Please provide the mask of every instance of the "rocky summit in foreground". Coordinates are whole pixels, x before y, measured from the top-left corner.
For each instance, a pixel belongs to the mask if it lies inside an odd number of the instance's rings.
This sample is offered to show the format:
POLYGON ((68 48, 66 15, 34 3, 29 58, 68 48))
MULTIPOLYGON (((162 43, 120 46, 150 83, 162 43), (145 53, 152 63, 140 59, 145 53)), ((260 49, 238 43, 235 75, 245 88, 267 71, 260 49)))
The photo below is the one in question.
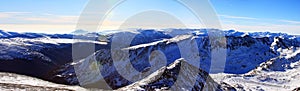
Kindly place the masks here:
POLYGON ((207 72, 204 71, 193 66, 188 63, 183 59, 181 59, 177 60, 168 66, 162 68, 153 73, 147 77, 143 79, 128 86, 118 89, 119 90, 146 90, 150 91, 157 90, 171 90, 176 91, 180 90, 184 90, 203 91, 201 90, 208 91, 222 91, 222 90, 221 86, 212 79, 207 72), (191 81, 194 80, 196 81, 191 81))
POLYGON ((0 31, 0 72, 9 72, 26 75, 61 84, 74 85, 79 85, 86 88, 94 88, 120 90, 168 90, 172 89, 191 90, 252 90, 292 90, 300 87, 299 83, 300 36, 277 33, 264 32, 246 33, 232 30, 228 31, 224 31, 211 29, 189 29, 143 30, 139 29, 135 31, 121 31, 113 33, 95 33, 79 34, 75 35, 71 34, 52 34, 20 33, 0 31), (127 47, 117 48, 112 48, 113 42, 120 45, 131 35, 136 35, 127 47), (81 51, 79 56, 72 56, 72 47, 79 49, 89 48, 93 44, 95 51, 81 51), (209 36, 210 31, 219 31, 214 34, 222 32, 223 37, 209 36), (184 70, 182 75, 178 76, 181 70, 184 70), (121 37, 121 39, 114 40, 115 37, 121 37), (177 82, 182 82, 179 84, 174 84, 177 82), (191 88, 190 84, 195 84, 191 88))

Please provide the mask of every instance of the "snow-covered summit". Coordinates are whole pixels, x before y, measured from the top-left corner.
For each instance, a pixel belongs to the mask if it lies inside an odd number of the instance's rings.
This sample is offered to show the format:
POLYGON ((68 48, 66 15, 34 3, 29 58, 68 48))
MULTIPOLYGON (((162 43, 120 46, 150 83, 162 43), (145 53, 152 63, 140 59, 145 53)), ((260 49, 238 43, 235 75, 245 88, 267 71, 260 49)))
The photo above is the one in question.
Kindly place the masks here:
POLYGON ((81 30, 76 30, 70 33, 76 35, 81 35, 89 33, 89 31, 82 30, 80 29, 81 30))
POLYGON ((221 91, 222 89, 218 83, 214 82, 214 80, 210 77, 208 73, 191 65, 187 63, 185 59, 178 59, 171 64, 167 66, 161 68, 155 72, 143 79, 139 81, 125 87, 118 89, 119 90, 169 90, 188 90, 201 91, 205 90, 210 91, 221 91))

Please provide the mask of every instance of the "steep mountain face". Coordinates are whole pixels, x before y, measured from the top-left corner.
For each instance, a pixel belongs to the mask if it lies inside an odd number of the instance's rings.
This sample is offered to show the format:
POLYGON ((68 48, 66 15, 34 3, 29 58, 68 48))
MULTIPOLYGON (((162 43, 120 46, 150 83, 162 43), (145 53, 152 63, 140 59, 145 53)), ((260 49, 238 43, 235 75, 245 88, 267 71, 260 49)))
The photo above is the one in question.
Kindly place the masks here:
MULTIPOLYGON (((9 32, 1 31, 0 42, 0 65, 1 63, 0 70, 2 72, 11 72, 26 75, 32 76, 55 82, 62 82, 49 79, 49 73, 65 64, 72 62, 72 45, 81 45, 84 47, 91 44, 97 45, 98 50, 102 45, 106 45, 108 43, 89 40, 87 39, 93 39, 90 37, 77 37, 77 39, 71 39, 74 35, 64 34, 55 34, 51 35, 47 34, 27 33, 23 33, 9 32)), ((93 53, 88 53, 81 58, 83 58, 93 53)))
MULTIPOLYGON (((16 43, 21 45, 7 44, 2 44, 1 47, 0 64, 1 62, 0 71, 3 72, 10 72, 27 75, 32 76, 59 83, 68 84, 70 83, 68 82, 63 81, 50 79, 51 72, 52 72, 57 69, 62 67, 62 66, 72 62, 72 45, 78 45, 84 48, 87 46, 92 44, 92 45, 96 44, 96 49, 104 48, 106 48, 102 46, 107 44, 104 42, 97 42, 89 41, 81 40, 83 41, 79 41, 72 43, 66 42, 68 43, 61 43, 53 41, 55 44, 50 43, 38 42, 33 42, 38 44, 26 45, 27 44, 22 45, 22 43, 16 43)), ((85 52, 84 51, 82 56, 77 58, 81 59, 86 57, 92 53, 85 52)), ((46 39, 46 40, 51 41, 51 40, 46 39)), ((8 43, 12 43, 14 42, 10 42, 8 43)), ((0 42, 3 43, 5 42, 0 42)))
POLYGON ((234 88, 242 90, 278 90, 291 90, 295 89, 296 90, 300 85, 298 84, 300 81, 299 79, 300 75, 300 68, 299 70, 300 64, 300 56, 299 45, 297 45, 289 46, 293 43, 297 43, 296 42, 292 40, 288 40, 281 38, 276 37, 273 43, 272 43, 271 47, 278 56, 272 58, 267 61, 262 63, 257 67, 249 72, 241 75, 228 75, 220 81, 225 82, 234 86, 234 88), (286 42, 289 41, 291 42, 286 42))
POLYGON ((212 74, 213 78, 217 78, 218 80, 216 80, 223 83, 230 84, 234 89, 241 90, 267 90, 265 91, 274 90, 278 91, 281 90, 293 90, 297 91, 297 90, 300 86, 298 83, 300 82, 299 79, 300 75, 299 64, 300 60, 299 41, 297 37, 293 37, 287 38, 289 37, 276 36, 278 37, 274 37, 274 39, 272 43, 271 44, 270 48, 275 56, 260 64, 254 69, 249 72, 242 74, 238 75, 232 74, 212 74))
MULTIPOLYGON (((262 89, 253 87, 243 88, 249 85, 242 84, 234 85, 240 82, 246 83, 251 81, 240 80, 236 81, 239 77, 242 79, 249 77, 249 79, 261 79, 262 74, 269 74, 269 72, 278 71, 286 72, 297 68, 297 63, 300 57, 298 49, 300 45, 300 37, 279 33, 260 32, 256 33, 246 33, 230 30, 224 32, 226 40, 221 41, 211 40, 208 34, 209 29, 171 29, 162 31, 152 30, 136 30, 140 33, 132 32, 117 32, 112 34, 104 35, 94 33, 90 33, 83 35, 67 35, 29 34, 30 33, 12 35, 14 34, 7 32, 1 33, 0 40, 1 53, 0 58, 1 62, 0 71, 12 72, 34 76, 58 83, 77 85, 92 88, 99 88, 99 84, 103 84, 101 88, 126 90, 127 89, 147 90, 160 89, 169 89, 177 79, 189 81, 188 75, 178 79, 176 72, 181 68, 182 63, 189 66, 182 68, 188 70, 186 74, 192 69, 197 69, 200 71, 196 80, 196 84, 193 90, 206 89, 204 85, 207 84, 204 80, 210 79, 208 73, 213 73, 213 78, 216 82, 212 80, 208 82, 213 84, 214 89, 231 90, 245 89, 256 90, 262 89), (128 35, 137 34, 131 42, 129 46, 121 49, 111 49, 113 37, 120 33, 124 35, 128 35), (82 52, 82 56, 74 57, 77 59, 72 59, 72 46, 81 49, 96 43, 96 50, 92 52, 82 52), (212 65, 212 61, 218 61, 223 60, 214 58, 212 53, 217 50, 225 50, 226 54, 225 65, 212 65), (180 42, 189 46, 195 46, 198 50, 186 48, 185 49, 199 53, 195 56, 180 50, 180 42), (189 55, 190 59, 183 61, 177 61, 183 59, 182 55, 189 55), (27 37, 30 35, 40 35, 33 37, 27 37), (216 77, 224 77, 224 79, 214 78, 216 77), (198 60, 199 64, 192 63, 198 60), (241 74, 232 76, 228 74, 241 74), (129 52, 125 56, 123 52, 129 52), (226 74, 217 74, 223 72, 226 74), (232 82, 227 80, 233 79, 232 82), (214 46, 219 46, 219 49, 214 46), (75 43, 73 39, 77 40, 75 43), (123 58, 128 57, 128 59, 123 58)), ((293 89, 298 86, 289 86, 293 89)), ((264 84, 255 84, 252 86, 262 85, 264 84)), ((123 40, 118 40, 121 44, 123 40)), ((297 73, 299 71, 295 70, 293 72, 297 73)), ((288 77, 287 75, 282 77, 288 77)))
MULTIPOLYGON (((234 37, 230 35, 227 35, 227 58, 225 72, 226 73, 241 74, 246 73, 252 70, 262 63, 276 57, 280 56, 280 55, 277 51, 278 48, 284 49, 292 47, 299 47, 299 37, 284 34, 278 33, 279 34, 273 33, 251 33, 244 36, 234 37), (275 49, 273 48, 276 47, 275 49)), ((299 60, 294 60, 297 61, 299 60)))
POLYGON ((285 51, 281 51, 281 49, 277 50, 281 52, 280 54, 281 56, 273 58, 261 64, 255 69, 247 73, 239 75, 231 74, 216 74, 212 75, 214 79, 216 77, 218 82, 222 82, 228 84, 230 84, 234 89, 241 90, 264 90, 268 91, 273 90, 279 91, 280 90, 293 90, 297 91, 297 90, 300 86, 298 83, 300 82, 299 77, 300 79, 300 71, 299 66, 300 68, 299 57, 299 52, 298 48, 290 48, 286 49, 282 49, 285 51), (219 79, 218 78, 222 78, 223 79, 219 79))
MULTIPOLYGON (((63 58, 65 57, 57 58, 55 56, 56 60, 52 60, 50 56, 53 55, 52 57, 54 57, 54 55, 64 55, 63 52, 70 51, 67 47, 72 45, 67 45, 61 44, 63 45, 45 44, 37 44, 32 46, 18 42, 15 42, 15 40, 9 40, 0 40, 6 42, 1 42, 1 49, 0 60, 1 65, 0 67, 0 71, 8 72, 12 72, 22 74, 29 75, 37 77, 42 77, 49 71, 56 67, 59 67, 59 64, 63 64, 66 63, 71 62, 71 58, 63 58), (50 50, 55 53, 55 49, 57 54, 50 54, 50 50), (48 53, 49 51, 49 54, 45 54, 43 53, 48 53), (61 53, 58 51, 62 50, 61 53), (45 55, 49 55, 49 57, 47 56, 45 55)), ((70 55, 65 55, 70 57, 72 56, 70 55)), ((18 40, 20 39, 15 39, 18 40)))

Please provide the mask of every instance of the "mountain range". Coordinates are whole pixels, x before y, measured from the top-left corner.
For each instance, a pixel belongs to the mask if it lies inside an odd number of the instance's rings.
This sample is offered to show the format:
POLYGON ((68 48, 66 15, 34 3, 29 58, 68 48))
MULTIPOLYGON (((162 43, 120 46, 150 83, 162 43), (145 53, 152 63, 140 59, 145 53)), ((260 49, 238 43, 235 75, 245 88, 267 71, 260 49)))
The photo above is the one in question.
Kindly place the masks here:
POLYGON ((299 68, 300 64, 300 36, 282 33, 260 32, 248 33, 231 30, 226 31, 214 29, 164 29, 160 30, 150 29, 137 29, 133 31, 115 31, 111 33, 89 33, 87 32, 79 34, 72 33, 68 34, 23 33, 0 31, 0 72, 7 72, 20 74, 38 78, 56 83, 70 85, 79 85, 86 88, 98 88, 103 89, 107 88, 117 90, 199 90, 228 90, 232 91, 253 90, 292 90, 300 87, 299 82, 300 72, 299 68), (114 40, 114 38, 123 37, 130 37, 130 35, 135 35, 132 40, 129 46, 123 49, 127 49, 128 55, 124 55, 113 51, 118 51, 121 49, 113 49, 111 44, 118 42, 123 43, 121 39, 114 40), (90 45, 95 45, 95 51, 82 51, 81 55, 76 57, 72 56, 74 47, 80 49, 89 48, 90 45), (131 66, 139 72, 145 73, 143 77, 131 70, 125 69, 127 66, 131 66), (221 32, 222 38, 210 36, 211 31, 221 32), (101 81, 107 83, 106 87, 95 86, 101 81), (224 65, 212 65, 213 61, 218 62, 224 62, 224 65), (137 80, 129 80, 123 75, 129 75, 137 80), (186 45, 186 51, 182 50, 180 45, 186 45), (152 69, 153 65, 161 65, 156 69, 152 69), (98 70, 102 76, 92 73, 98 70), (128 61, 122 61, 123 57, 128 57, 128 61), (192 55, 188 52, 194 52, 198 55, 192 55), (224 53, 216 54, 221 49, 224 53), (185 54, 190 58, 182 58, 185 54), (189 49, 188 45, 190 46, 197 49, 189 49), (219 55, 219 58, 227 58, 223 59, 214 58, 219 55), (177 81, 184 83, 176 84, 177 81), (114 61, 120 57, 121 60, 114 61), (192 62, 199 62, 199 65, 192 62), (184 75, 179 75, 182 71, 184 75), (148 56, 153 54, 157 56, 148 56), (190 76, 195 72, 194 76, 190 76))

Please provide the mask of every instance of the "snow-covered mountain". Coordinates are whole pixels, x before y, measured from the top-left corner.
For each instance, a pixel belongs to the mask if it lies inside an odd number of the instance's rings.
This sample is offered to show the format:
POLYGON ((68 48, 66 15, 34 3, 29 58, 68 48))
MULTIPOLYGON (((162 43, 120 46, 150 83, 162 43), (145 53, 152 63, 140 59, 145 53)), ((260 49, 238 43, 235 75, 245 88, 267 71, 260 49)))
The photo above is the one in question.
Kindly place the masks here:
POLYGON ((238 75, 234 74, 213 74, 212 76, 216 78, 221 78, 223 79, 218 79, 219 82, 224 82, 230 85, 239 90, 265 90, 269 91, 274 90, 278 91, 281 90, 297 90, 297 87, 299 87, 300 79, 299 81, 300 73, 300 68, 299 70, 300 64, 300 54, 299 46, 288 46, 293 43, 297 43, 295 41, 291 42, 286 42, 286 40, 283 40, 283 37, 275 37, 274 41, 271 46, 270 48, 275 52, 273 53, 279 55, 266 61, 257 66, 256 68, 247 73, 238 75))
MULTIPOLYGON (((10 72, 27 75, 36 77, 41 78, 45 80, 52 80, 48 78, 50 72, 68 63, 72 62, 72 45, 81 45, 84 47, 89 44, 102 45, 106 45, 106 42, 100 42, 96 40, 98 38, 81 35, 61 34, 51 34, 29 33, 25 33, 9 32, 1 31, 0 42, 0 65, 1 63, 0 70, 2 72, 10 72)), ((88 53, 85 55, 89 55, 92 53, 88 53)), ((58 80, 53 82, 59 82, 58 80)))
POLYGON ((146 91, 153 90, 171 90, 175 91, 180 90, 185 90, 204 91, 202 90, 209 91, 221 91, 222 89, 219 84, 214 81, 209 75, 208 73, 190 64, 183 59, 178 59, 173 63, 167 66, 161 68, 155 72, 143 79, 125 87, 118 89, 119 90, 148 90, 146 91), (195 74, 195 72, 197 72, 196 77, 196 79, 190 74, 195 74), (180 71, 183 72, 180 77, 180 71), (192 80, 196 80, 195 83, 194 84, 192 80), (188 86, 188 84, 192 84, 191 87, 188 86))
POLYGON ((89 31, 81 30, 76 30, 72 32, 71 33, 71 34, 78 35, 83 35, 89 33, 89 31))
MULTIPOLYGON (((232 30, 226 31, 222 31, 227 39, 222 42, 219 40, 211 40, 207 31, 221 31, 213 29, 169 29, 155 30, 149 29, 147 30, 139 29, 134 32, 130 31, 124 32, 120 31, 104 35, 100 33, 89 33, 81 35, 63 34, 53 34, 19 33, 1 31, 0 40, 0 63, 1 61, 0 71, 11 72, 33 76, 59 83, 77 85, 81 85, 85 87, 94 87, 93 84, 101 82, 106 82, 108 88, 124 90, 133 89, 139 90, 146 89, 169 89, 177 75, 172 73, 177 72, 180 67, 169 67, 172 65, 186 63, 191 66, 181 69, 188 69, 183 74, 190 74, 189 69, 199 69, 201 77, 197 78, 196 82, 198 84, 194 90, 205 88, 203 80, 212 76, 212 82, 214 89, 225 90, 267 90, 276 88, 277 90, 281 89, 290 90, 300 87, 300 85, 287 85, 298 82, 297 76, 299 72, 298 68, 300 43, 300 36, 290 35, 283 33, 258 32, 252 33, 245 33, 232 30), (132 35, 136 35, 128 47, 122 48, 129 52, 128 55, 112 54, 122 59, 122 57, 129 56, 129 61, 115 61, 111 54, 120 49, 112 50, 111 45, 113 37, 118 37, 120 33, 125 36, 132 35), (218 59, 214 59, 212 52, 216 50, 225 50, 226 54, 225 65, 223 70, 215 69, 210 68, 218 68, 211 64, 212 61, 218 61, 218 59), (83 52, 81 56, 72 59, 72 46, 78 48, 84 48, 91 44, 95 44, 95 52, 83 52), (189 49, 200 54, 197 55, 189 55, 191 53, 184 53, 179 47, 180 43, 193 46, 198 49, 189 49), (121 69, 126 67, 131 66, 139 72, 145 72, 144 76, 139 77, 139 74, 127 69, 121 69), (165 54, 165 64, 163 61, 164 57, 159 56, 149 57, 153 52, 159 50, 158 55, 165 54), (125 75, 134 77, 135 81, 126 79, 125 75), (182 54, 189 56, 190 59, 186 60, 182 58, 182 54), (156 69, 151 69, 151 64, 160 66, 156 69), (213 42, 217 46, 221 47, 221 49, 211 46, 213 42), (92 73, 100 70, 101 75, 92 73), (164 63, 158 63, 154 60, 159 60, 164 63), (192 63, 194 62, 200 62, 199 65, 192 63), (80 69, 74 70, 75 66, 80 69), (161 76, 157 74, 166 74, 161 76), (195 42, 189 41, 194 39, 195 42), (100 64, 101 68, 97 69, 100 64), (288 75, 293 73, 295 75, 288 75), (159 79, 153 80, 155 78, 159 79)), ((189 76, 177 79, 183 80, 190 80, 189 76)))

